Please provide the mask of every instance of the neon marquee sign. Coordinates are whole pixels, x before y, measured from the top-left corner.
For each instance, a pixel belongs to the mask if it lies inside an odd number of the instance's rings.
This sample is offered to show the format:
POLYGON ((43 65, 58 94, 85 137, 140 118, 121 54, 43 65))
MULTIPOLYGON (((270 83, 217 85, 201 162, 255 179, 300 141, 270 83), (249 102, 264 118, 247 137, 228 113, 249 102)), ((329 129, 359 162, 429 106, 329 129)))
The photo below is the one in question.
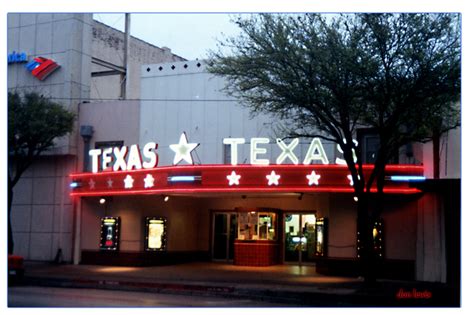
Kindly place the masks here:
MULTIPOLYGON (((99 164, 101 160, 102 170, 127 171, 143 169, 151 169, 157 167, 159 159, 157 151, 159 145, 154 142, 148 142, 141 151, 138 145, 125 146, 105 149, 93 149, 88 152, 92 159, 92 172, 96 174, 99 170, 99 164)), ((181 135, 178 143, 169 145, 169 147, 174 153, 173 165, 177 165, 183 161, 189 164, 194 164, 191 152, 199 146, 199 143, 189 143, 184 131, 181 135)), ((270 160, 264 157, 268 150, 263 146, 270 143, 270 138, 250 138, 250 165, 270 165, 270 160)), ((325 165, 330 164, 320 138, 313 138, 302 162, 305 166, 318 162, 325 165)), ((276 160, 276 164, 279 165, 288 161, 297 166, 300 162, 294 151, 300 142, 298 138, 293 139, 288 143, 277 137, 276 142, 281 151, 276 160)), ((223 138, 223 144, 230 146, 231 161, 231 165, 237 165, 238 149, 239 145, 246 142, 245 138, 223 138)), ((346 163, 342 158, 336 158, 336 164, 345 165, 346 163)), ((277 183, 277 175, 272 175, 272 183, 277 183)), ((233 177, 232 182, 238 181, 237 177, 233 177)), ((338 150, 342 153, 339 146, 338 150)))
MULTIPOLYGON (((106 171, 99 173, 87 173, 71 174, 72 188, 71 196, 99 196, 122 195, 158 194, 227 193, 256 193, 275 192, 286 193, 293 192, 308 193, 327 192, 354 193, 346 166, 333 164, 329 165, 320 164, 306 165, 269 165, 263 166, 244 164, 239 165, 191 165, 158 167, 153 169, 143 169, 128 171, 106 171)), ((387 165, 386 170, 387 179, 383 191, 390 194, 417 194, 420 190, 410 186, 409 182, 390 180, 394 176, 422 176, 424 167, 413 165, 387 165)), ((364 173, 368 176, 373 170, 373 165, 364 165, 364 173)), ((376 192, 375 183, 371 191, 376 192)))
MULTIPOLYGON (((92 158, 92 173, 71 174, 71 196, 92 196, 154 194, 226 193, 305 192, 338 192, 353 193, 353 180, 343 159, 336 159, 336 164, 330 164, 319 137, 312 140, 301 164, 294 152, 299 143, 299 138, 285 142, 281 139, 275 139, 281 151, 276 160, 276 164, 272 164, 265 156, 267 150, 264 146, 271 141, 267 138, 250 138, 250 164, 237 164, 238 146, 247 142, 244 138, 224 138, 223 144, 230 145, 231 163, 224 165, 195 165, 191 153, 198 147, 200 143, 190 143, 183 131, 177 143, 169 145, 169 149, 174 152, 173 166, 158 167, 159 157, 157 152, 158 144, 150 141, 141 149, 136 145, 90 150, 89 154, 92 158), (176 165, 182 162, 194 165, 176 165), (98 172, 100 164, 102 171, 98 172), (291 164, 282 164, 289 161, 291 164)), ((411 194, 420 193, 419 189, 410 186, 410 181, 423 179, 423 166, 409 165, 387 165, 384 192, 395 194, 411 194)), ((369 175, 374 169, 374 165, 364 165, 364 174, 369 175)), ((371 191, 376 190, 375 184, 371 191)))

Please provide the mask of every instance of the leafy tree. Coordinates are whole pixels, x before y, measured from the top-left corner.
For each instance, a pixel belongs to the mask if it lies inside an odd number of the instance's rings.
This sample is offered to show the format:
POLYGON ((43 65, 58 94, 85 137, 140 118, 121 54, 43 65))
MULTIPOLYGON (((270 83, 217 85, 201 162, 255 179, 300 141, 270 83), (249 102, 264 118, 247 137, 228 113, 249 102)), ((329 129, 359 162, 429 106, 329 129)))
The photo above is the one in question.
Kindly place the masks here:
POLYGON ((366 281, 371 282, 375 276, 371 271, 375 260, 372 242, 372 223, 380 214, 383 204, 383 190, 386 165, 391 158, 398 155, 400 146, 416 141, 426 141, 434 136, 437 126, 440 132, 459 126, 460 72, 460 27, 458 14, 356 14, 329 16, 314 14, 297 15, 261 14, 235 20, 242 33, 221 43, 221 47, 229 46, 233 52, 227 55, 221 50, 211 53, 208 70, 212 73, 227 76, 227 93, 239 98, 256 113, 261 112, 274 114, 283 121, 289 135, 295 137, 320 137, 334 142, 340 146, 353 179, 354 194, 358 198, 357 212, 363 246, 361 257, 366 281), (375 159, 374 171, 366 178, 364 174, 360 149, 354 143, 357 128, 372 128, 379 137, 380 143, 375 159), (375 196, 370 191, 375 184, 378 192, 375 196))
POLYGON ((20 179, 22 175, 32 164, 38 157, 42 153, 50 149, 54 146, 54 139, 65 135, 72 131, 75 115, 68 111, 61 105, 53 102, 36 93, 27 93, 21 97, 17 92, 8 94, 8 151, 9 155, 8 162, 8 254, 13 253, 13 240, 11 224, 11 213, 13 197, 13 189, 20 179))

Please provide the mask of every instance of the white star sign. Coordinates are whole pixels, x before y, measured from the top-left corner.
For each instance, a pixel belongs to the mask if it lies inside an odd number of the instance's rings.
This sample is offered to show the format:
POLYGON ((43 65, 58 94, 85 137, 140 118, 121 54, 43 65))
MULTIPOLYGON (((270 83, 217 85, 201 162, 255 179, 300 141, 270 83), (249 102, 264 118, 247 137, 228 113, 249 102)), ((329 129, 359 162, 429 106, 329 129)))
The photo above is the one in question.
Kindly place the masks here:
POLYGON ((133 176, 127 175, 125 179, 124 180, 124 187, 127 188, 133 188, 133 184, 134 180, 132 177, 133 176))
POLYGON ((321 177, 321 175, 315 173, 315 171, 312 171, 311 174, 305 176, 308 180, 308 184, 309 186, 314 185, 319 185, 319 180, 321 177))
POLYGON ((268 180, 268 186, 274 185, 278 186, 279 184, 279 180, 281 176, 276 174, 276 173, 272 170, 271 174, 266 176, 266 177, 268 180))
POLYGON ((241 177, 241 175, 238 175, 234 172, 236 171, 232 171, 231 175, 228 175, 227 178, 229 182, 229 186, 235 185, 239 185, 239 181, 241 177))
POLYGON ((189 163, 189 164, 193 164, 193 160, 191 154, 191 152, 200 144, 198 143, 188 143, 188 141, 185 132, 183 132, 180 137, 179 143, 177 144, 172 144, 168 146, 175 152, 175 156, 173 161, 173 165, 177 165, 179 162, 183 160, 189 163))
POLYGON ((154 186, 154 179, 152 175, 151 174, 147 174, 147 175, 144 180, 144 188, 150 188, 154 186))

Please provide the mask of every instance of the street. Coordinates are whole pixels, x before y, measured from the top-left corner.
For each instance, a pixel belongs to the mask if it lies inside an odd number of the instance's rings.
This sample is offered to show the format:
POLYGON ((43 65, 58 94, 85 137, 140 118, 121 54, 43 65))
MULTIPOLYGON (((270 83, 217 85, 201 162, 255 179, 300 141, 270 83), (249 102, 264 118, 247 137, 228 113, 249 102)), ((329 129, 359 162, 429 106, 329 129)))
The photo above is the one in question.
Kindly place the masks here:
POLYGON ((53 288, 55 287, 19 287, 8 287, 8 306, 11 307, 282 307, 286 305, 259 301, 255 301, 248 299, 242 299, 226 298, 207 296, 193 296, 150 293, 122 291, 87 289, 53 288))

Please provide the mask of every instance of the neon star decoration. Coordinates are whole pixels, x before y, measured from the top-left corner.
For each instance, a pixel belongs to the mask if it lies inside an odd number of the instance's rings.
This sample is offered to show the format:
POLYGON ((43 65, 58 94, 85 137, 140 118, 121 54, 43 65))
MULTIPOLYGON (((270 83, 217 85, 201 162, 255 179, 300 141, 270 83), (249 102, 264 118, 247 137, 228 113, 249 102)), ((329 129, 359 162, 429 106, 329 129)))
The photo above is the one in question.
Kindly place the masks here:
POLYGON ((319 185, 319 180, 321 177, 321 175, 315 173, 315 171, 312 171, 311 174, 305 176, 308 180, 308 184, 309 186, 314 185, 319 185))
POLYGON ((144 188, 150 188, 154 186, 154 179, 152 175, 151 174, 147 174, 147 175, 144 180, 144 188))
POLYGON ((133 176, 127 175, 125 179, 124 180, 124 187, 127 189, 133 188, 133 184, 134 180, 132 177, 133 176))
POLYGON ((228 175, 227 178, 229 182, 229 186, 236 185, 236 186, 239 185, 239 181, 241 177, 241 175, 238 175, 234 172, 236 171, 232 171, 231 175, 228 175))
POLYGON ((113 184, 113 180, 110 178, 108 178, 107 183, 108 188, 112 188, 113 184))
POLYGON ((179 143, 177 144, 172 144, 168 146, 175 152, 175 156, 173 161, 173 165, 177 165, 180 161, 184 160, 190 164, 194 164, 192 159, 191 152, 200 144, 198 143, 188 143, 188 141, 185 133, 183 132, 180 137, 179 143))
POLYGON ((274 185, 277 186, 279 185, 279 180, 281 176, 276 174, 275 171, 272 170, 271 174, 267 175, 266 177, 268 181, 268 186, 274 185))
POLYGON ((89 184, 89 188, 92 189, 96 188, 95 187, 95 181, 91 178, 88 183, 89 184))

